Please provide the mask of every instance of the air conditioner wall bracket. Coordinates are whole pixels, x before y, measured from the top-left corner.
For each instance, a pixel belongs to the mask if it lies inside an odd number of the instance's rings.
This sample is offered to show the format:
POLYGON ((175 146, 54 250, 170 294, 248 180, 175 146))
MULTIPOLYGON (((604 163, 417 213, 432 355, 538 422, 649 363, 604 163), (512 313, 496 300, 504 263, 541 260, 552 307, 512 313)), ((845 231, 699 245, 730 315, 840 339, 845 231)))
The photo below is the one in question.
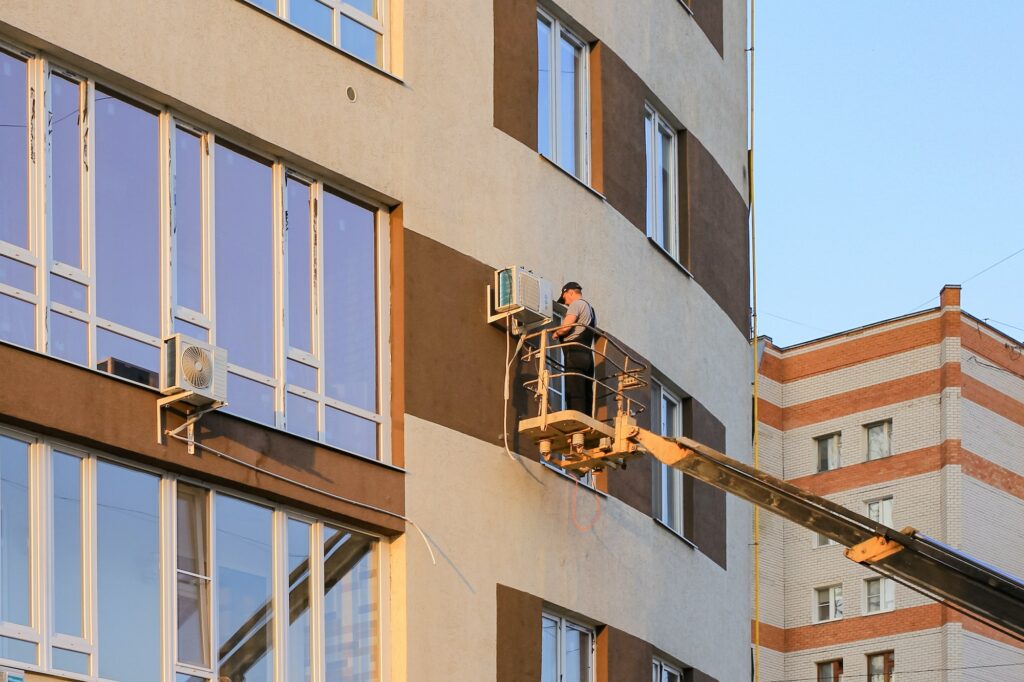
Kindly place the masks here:
POLYGON ((165 434, 176 438, 182 430, 186 431, 187 452, 191 455, 195 455, 195 441, 194 432, 195 426, 204 415, 226 405, 226 401, 216 401, 186 414, 185 422, 171 430, 165 428, 164 412, 166 408, 175 403, 188 399, 193 395, 193 391, 185 391, 158 399, 157 404, 157 426, 158 430, 157 443, 163 445, 165 434))

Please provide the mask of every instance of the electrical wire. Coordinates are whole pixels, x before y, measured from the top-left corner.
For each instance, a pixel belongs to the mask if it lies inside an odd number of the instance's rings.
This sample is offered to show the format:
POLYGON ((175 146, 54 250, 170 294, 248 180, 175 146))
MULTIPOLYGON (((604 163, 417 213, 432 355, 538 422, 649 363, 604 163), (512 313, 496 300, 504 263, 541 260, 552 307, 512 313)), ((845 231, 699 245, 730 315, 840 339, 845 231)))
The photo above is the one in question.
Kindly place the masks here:
MULTIPOLYGON (((755 25, 754 0, 749 0, 750 15, 749 71, 749 137, 747 166, 748 176, 748 197, 751 251, 751 341, 753 357, 752 406, 752 463, 755 468, 759 468, 759 413, 758 409, 759 395, 757 277, 755 204, 754 195, 754 139, 755 127, 754 83, 755 25)), ((753 649, 752 674, 753 682, 759 682, 760 678, 760 516, 760 508, 754 504, 752 516, 752 545, 753 615, 753 649)))
MULTIPOLYGON (((399 519, 413 526, 420 535, 426 546, 432 562, 436 567, 437 561, 429 540, 421 528, 411 519, 395 512, 349 498, 338 495, 263 468, 222 452, 193 440, 194 446, 222 458, 268 476, 337 501, 352 505, 399 519)), ((166 434, 182 442, 190 442, 189 438, 167 431, 166 434)))
POLYGON ((514 361, 518 356, 526 340, 526 334, 520 335, 515 352, 510 354, 511 348, 511 316, 506 317, 506 358, 504 378, 503 411, 503 427, 502 440, 507 455, 512 461, 516 461, 516 457, 512 452, 508 443, 509 438, 508 423, 509 402, 511 394, 510 379, 510 368, 514 361))
MULTIPOLYGON (((961 286, 1005 262, 1024 252, 1024 247, 1004 257, 979 271, 960 282, 958 286, 961 286)), ((914 307, 910 312, 915 312, 929 303, 939 298, 938 296, 933 296, 914 307)))

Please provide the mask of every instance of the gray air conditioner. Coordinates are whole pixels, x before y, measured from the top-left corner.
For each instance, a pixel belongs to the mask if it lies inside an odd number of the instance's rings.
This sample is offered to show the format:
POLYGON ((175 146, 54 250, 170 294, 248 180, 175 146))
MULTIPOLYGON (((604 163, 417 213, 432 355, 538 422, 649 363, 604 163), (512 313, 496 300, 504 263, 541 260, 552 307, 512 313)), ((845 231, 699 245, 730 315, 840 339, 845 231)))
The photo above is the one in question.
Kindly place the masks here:
POLYGON ((227 351, 181 334, 176 334, 164 339, 161 381, 161 392, 168 396, 186 392, 192 394, 181 399, 196 406, 202 406, 226 402, 227 384, 227 351))
POLYGON ((497 313, 512 314, 522 322, 527 324, 551 320, 553 315, 553 307, 552 288, 550 283, 522 266, 511 266, 504 269, 495 271, 493 310, 497 313))

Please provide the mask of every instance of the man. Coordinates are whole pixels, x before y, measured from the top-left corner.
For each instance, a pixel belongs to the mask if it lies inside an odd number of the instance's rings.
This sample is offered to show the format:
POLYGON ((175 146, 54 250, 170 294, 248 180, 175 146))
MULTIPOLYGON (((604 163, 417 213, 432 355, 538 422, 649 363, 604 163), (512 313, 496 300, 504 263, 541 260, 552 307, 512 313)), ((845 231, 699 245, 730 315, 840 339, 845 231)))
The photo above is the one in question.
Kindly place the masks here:
POLYGON ((591 345, 595 335, 591 328, 598 326, 596 314, 592 306, 583 298, 581 285, 573 280, 563 285, 558 302, 568 306, 567 312, 562 324, 552 332, 552 341, 556 344, 570 344, 562 347, 565 371, 572 374, 564 377, 564 389, 566 408, 591 415, 593 396, 594 358, 591 345))

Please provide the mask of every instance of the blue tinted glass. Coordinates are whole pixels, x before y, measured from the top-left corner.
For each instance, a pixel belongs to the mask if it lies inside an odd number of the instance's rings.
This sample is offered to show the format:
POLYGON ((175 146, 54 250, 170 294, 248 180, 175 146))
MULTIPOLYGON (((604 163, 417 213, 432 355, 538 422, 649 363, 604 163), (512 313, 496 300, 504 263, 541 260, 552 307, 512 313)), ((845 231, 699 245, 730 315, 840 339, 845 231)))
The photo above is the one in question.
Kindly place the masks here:
POLYGON ((323 220, 324 260, 323 276, 324 288, 324 346, 323 350, 325 389, 328 396, 374 412, 377 404, 376 382, 377 368, 376 352, 375 213, 325 191, 323 220))
POLYGON ((542 620, 542 663, 541 682, 558 682, 558 622, 543 615, 542 620))
POLYGON ((0 658, 4 658, 18 661, 34 665, 37 663, 37 646, 32 643, 4 636, 0 638, 0 658))
POLYGON ((225 410, 243 417, 265 424, 273 426, 275 422, 274 388, 263 383, 251 380, 233 373, 228 373, 228 389, 229 403, 225 410))
POLYGON ((287 178, 287 237, 288 259, 287 293, 288 311, 288 343, 291 347, 307 351, 312 351, 312 231, 310 201, 310 187, 294 178, 287 178))
POLYGON ((53 659, 53 667, 59 670, 85 675, 89 673, 89 655, 84 653, 58 648, 54 647, 52 651, 53 659))
POLYGON ((156 336, 160 335, 159 216, 158 194, 159 180, 157 117, 111 94, 96 90, 95 179, 96 300, 98 315, 107 320, 156 336))
POLYGON ((308 365, 289 359, 287 362, 287 383, 296 385, 311 391, 317 391, 317 369, 308 365))
POLYGON ((82 321, 51 311, 49 323, 49 351, 51 355, 79 364, 86 365, 88 360, 87 325, 82 321))
MULTIPOLYGON (((122 374, 126 378, 150 385, 156 386, 158 379, 160 352, 158 348, 99 328, 96 334, 96 355, 97 363, 105 363, 109 358, 133 365, 142 371, 122 374)), ((100 369, 108 370, 105 366, 100 369)), ((115 373, 120 371, 114 368, 115 373)))
POLYGON ((538 47, 538 152, 548 157, 552 157, 551 132, 550 126, 551 116, 551 91, 552 87, 551 74, 551 52, 550 48, 551 34, 551 26, 542 19, 538 19, 537 29, 538 47))
POLYGON ((28 191, 27 187, 28 161, 28 138, 26 84, 26 63, 5 53, 0 52, 0 239, 28 249, 28 191))
POLYGON ((290 0, 289 9, 289 19, 295 25, 329 42, 332 40, 332 24, 333 12, 331 8, 316 0, 290 0))
POLYGON ((379 65, 381 43, 379 34, 357 22, 341 14, 340 23, 341 49, 352 54, 369 63, 379 65))
MULTIPOLYGON (((54 451, 52 462, 54 555, 53 568, 55 632, 76 636, 82 636, 82 574, 83 558, 82 532, 81 461, 78 457, 54 451)), ((74 672, 78 669, 56 666, 74 672)))
POLYGON ((232 363, 269 376, 274 374, 273 279, 273 222, 271 169, 267 164, 256 161, 218 143, 216 150, 216 207, 215 211, 216 253, 217 343, 228 350, 228 357, 232 363))
POLYGON ((276 14, 277 5, 276 0, 248 0, 250 3, 262 8, 269 12, 276 14))
POLYGON ((324 634, 326 641, 334 644, 326 650, 326 665, 327 679, 344 679, 356 682, 372 682, 376 677, 376 626, 377 612, 375 596, 376 568, 374 560, 373 541, 368 537, 325 526, 324 531, 324 634))
POLYGON ((326 406, 325 411, 326 442, 347 452, 373 459, 377 458, 377 423, 326 406))
POLYGON ((50 164, 52 201, 50 207, 52 222, 53 259, 80 268, 81 266, 80 186, 82 143, 80 137, 80 84, 53 73, 50 79, 51 113, 50 131, 51 155, 50 164))
POLYGON ((377 18, 378 14, 377 9, 378 0, 342 0, 348 5, 372 17, 377 18))
POLYGON ((559 41, 559 75, 558 134, 558 163, 566 170, 575 175, 579 174, 577 131, 579 105, 580 49, 563 36, 559 41))
POLYGON ((35 268, 31 266, 4 256, 0 256, 0 282, 29 293, 35 293, 35 268))
POLYGON ((318 420, 317 415, 318 403, 292 393, 286 393, 286 416, 287 430, 298 435, 313 439, 318 439, 318 420))
POLYGON ((199 137, 178 127, 175 132, 174 219, 175 241, 175 264, 177 304, 204 313, 203 296, 203 259, 204 255, 202 226, 201 167, 201 142, 199 137))
POLYGON ((252 682, 272 682, 272 635, 273 613, 271 600, 273 568, 271 534, 271 510, 224 495, 216 497, 216 588, 217 592, 219 672, 222 678, 252 682))
POLYGON ((183 320, 175 318, 173 322, 173 328, 175 333, 180 333, 197 340, 205 342, 209 342, 209 334, 208 330, 202 327, 195 325, 183 320))
POLYGON ((28 476, 28 443, 0 435, 0 570, 0 618, 5 622, 30 626, 29 536, 28 476))
POLYGON ((99 673, 103 678, 139 682, 159 682, 161 678, 161 641, 159 479, 154 476, 106 462, 99 462, 97 477, 97 540, 99 673))
POLYGON ((288 566, 290 621, 288 635, 288 681, 303 682, 311 678, 311 638, 309 614, 311 588, 310 579, 310 527, 307 523, 289 518, 287 526, 288 566))
POLYGON ((0 294, 0 340, 29 348, 35 348, 35 305, 6 295, 0 294))
POLYGON ((55 275, 51 274, 50 281, 50 289, 51 299, 56 302, 63 304, 78 310, 87 311, 87 287, 77 282, 55 275))

